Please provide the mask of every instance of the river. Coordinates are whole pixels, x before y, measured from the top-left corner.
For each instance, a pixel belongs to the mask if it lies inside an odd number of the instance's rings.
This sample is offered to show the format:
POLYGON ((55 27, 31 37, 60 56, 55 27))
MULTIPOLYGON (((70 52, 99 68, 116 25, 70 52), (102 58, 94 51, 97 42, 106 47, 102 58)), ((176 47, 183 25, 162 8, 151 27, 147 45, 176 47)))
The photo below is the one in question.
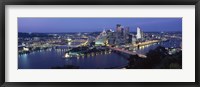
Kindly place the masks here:
MULTIPOLYGON (((26 54, 18 55, 18 69, 50 69, 53 67, 62 67, 66 65, 71 65, 79 67, 81 69, 106 69, 117 68, 121 68, 125 67, 128 63, 127 57, 113 52, 104 54, 100 54, 95 56, 79 57, 65 58, 64 55, 66 50, 64 49, 55 49, 51 48, 53 49, 43 50, 37 51, 26 54)), ((146 46, 140 48, 136 50, 138 53, 142 53, 144 54, 148 52, 150 50, 154 49, 160 45, 166 47, 172 47, 177 48, 175 47, 180 47, 181 40, 179 39, 171 39, 168 41, 159 43, 146 46)))

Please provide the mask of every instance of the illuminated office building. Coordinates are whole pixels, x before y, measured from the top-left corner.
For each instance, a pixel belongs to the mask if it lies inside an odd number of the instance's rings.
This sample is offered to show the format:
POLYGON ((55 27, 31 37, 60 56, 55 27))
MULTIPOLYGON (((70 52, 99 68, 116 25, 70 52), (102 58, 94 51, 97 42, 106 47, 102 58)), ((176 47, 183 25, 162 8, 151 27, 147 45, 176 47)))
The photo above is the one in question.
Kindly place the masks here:
POLYGON ((137 27, 137 33, 136 38, 138 39, 142 39, 143 37, 143 33, 139 27, 137 27))

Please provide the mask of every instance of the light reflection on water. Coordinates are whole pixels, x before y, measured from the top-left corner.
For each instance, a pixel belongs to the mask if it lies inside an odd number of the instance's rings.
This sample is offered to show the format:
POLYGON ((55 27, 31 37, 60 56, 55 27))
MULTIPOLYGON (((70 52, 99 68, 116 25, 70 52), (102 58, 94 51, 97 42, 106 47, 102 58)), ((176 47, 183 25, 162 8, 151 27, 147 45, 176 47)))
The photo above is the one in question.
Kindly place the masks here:
MULTIPOLYGON (((18 56, 20 59, 21 57, 22 66, 24 66, 28 68, 29 67, 28 54, 23 54, 18 56)), ((18 68, 20 68, 19 65, 18 68)), ((18 61, 18 63, 19 63, 19 62, 18 61)))
POLYGON ((52 67, 60 66, 61 67, 65 65, 70 65, 81 66, 81 68, 103 68, 116 67, 123 66, 127 65, 128 61, 119 55, 118 55, 114 53, 103 55, 105 54, 100 54, 96 56, 75 57, 69 58, 64 58, 65 51, 58 50, 54 49, 50 50, 52 51, 42 51, 34 52, 34 54, 26 54, 26 59, 23 58, 23 55, 19 56, 18 60, 19 64, 18 63, 19 69, 28 69, 26 68, 33 69, 48 69, 52 67), (27 62, 27 60, 30 61, 32 62, 27 62), (26 65, 29 64, 31 65, 26 65))
MULTIPOLYGON (((110 53, 100 53, 97 55, 90 55, 82 57, 83 56, 78 57, 66 58, 64 58, 65 52, 68 50, 62 49, 49 49, 47 50, 42 50, 33 52, 29 54, 25 54, 21 55, 18 56, 18 68, 21 69, 49 69, 52 67, 60 66, 61 67, 65 65, 71 65, 78 66, 81 68, 88 68, 92 69, 105 68, 117 68, 126 66, 128 63, 127 59, 125 57, 118 54, 112 52, 110 53)), ((146 54, 149 50, 154 49, 160 45, 166 47, 179 47, 180 45, 181 40, 169 40, 171 41, 161 43, 144 46, 139 48, 139 51, 138 49, 134 49, 139 53, 146 54)))

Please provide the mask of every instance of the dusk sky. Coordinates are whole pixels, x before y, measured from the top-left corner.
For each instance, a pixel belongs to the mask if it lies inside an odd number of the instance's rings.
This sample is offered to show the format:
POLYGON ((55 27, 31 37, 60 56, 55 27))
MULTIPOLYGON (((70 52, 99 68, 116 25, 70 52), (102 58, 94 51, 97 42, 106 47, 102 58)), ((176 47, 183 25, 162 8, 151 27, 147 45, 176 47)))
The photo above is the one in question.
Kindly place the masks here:
POLYGON ((120 24, 125 27, 130 27, 130 31, 135 32, 136 32, 136 28, 139 27, 145 32, 158 31, 158 32, 165 31, 163 32, 172 31, 182 31, 182 18, 33 18, 29 17, 31 18, 18 18, 18 32, 28 32, 47 33, 52 33, 71 32, 90 32, 101 31, 104 29, 110 29, 115 30, 116 26, 116 24, 120 24))

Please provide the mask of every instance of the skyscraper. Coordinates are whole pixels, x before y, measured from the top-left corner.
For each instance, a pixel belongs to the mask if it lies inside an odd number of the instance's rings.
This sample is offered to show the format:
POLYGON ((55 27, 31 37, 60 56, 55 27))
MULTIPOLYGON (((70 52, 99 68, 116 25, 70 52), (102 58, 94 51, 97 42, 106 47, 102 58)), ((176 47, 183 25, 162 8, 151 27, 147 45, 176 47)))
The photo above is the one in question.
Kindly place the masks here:
POLYGON ((136 39, 135 35, 131 34, 127 35, 129 36, 128 41, 128 43, 135 44, 136 43, 136 39))
POLYGON ((118 24, 116 26, 116 31, 115 38, 116 38, 115 42, 117 45, 120 41, 120 35, 121 37, 120 33, 121 35, 121 29, 122 31, 121 26, 122 25, 118 24))
POLYGON ((142 37, 142 32, 140 28, 138 26, 137 29, 137 33, 136 37, 137 39, 141 39, 142 37))
POLYGON ((124 31, 124 38, 127 39, 128 37, 129 31, 129 27, 126 27, 124 31))
POLYGON ((116 32, 121 32, 121 26, 122 25, 118 24, 116 26, 116 32))

